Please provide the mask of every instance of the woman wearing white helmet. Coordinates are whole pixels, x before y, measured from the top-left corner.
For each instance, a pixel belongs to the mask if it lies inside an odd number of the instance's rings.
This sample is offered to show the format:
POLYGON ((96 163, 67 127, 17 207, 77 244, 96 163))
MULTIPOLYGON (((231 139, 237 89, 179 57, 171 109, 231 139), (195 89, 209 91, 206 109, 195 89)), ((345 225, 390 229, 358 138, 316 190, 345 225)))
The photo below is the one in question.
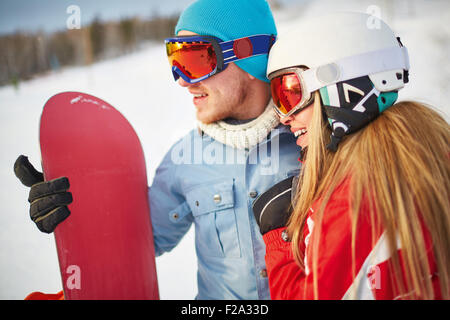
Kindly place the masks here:
POLYGON ((450 298, 449 272, 450 252, 450 125, 434 111, 420 103, 407 101, 395 103, 399 91, 408 81, 409 64, 407 51, 388 26, 382 21, 373 28, 368 27, 368 15, 356 13, 338 13, 331 16, 305 20, 288 33, 280 37, 271 49, 267 73, 271 82, 274 107, 283 123, 290 126, 302 150, 303 168, 299 179, 288 179, 278 184, 258 198, 254 204, 254 213, 266 243, 266 263, 272 299, 427 299, 450 298))

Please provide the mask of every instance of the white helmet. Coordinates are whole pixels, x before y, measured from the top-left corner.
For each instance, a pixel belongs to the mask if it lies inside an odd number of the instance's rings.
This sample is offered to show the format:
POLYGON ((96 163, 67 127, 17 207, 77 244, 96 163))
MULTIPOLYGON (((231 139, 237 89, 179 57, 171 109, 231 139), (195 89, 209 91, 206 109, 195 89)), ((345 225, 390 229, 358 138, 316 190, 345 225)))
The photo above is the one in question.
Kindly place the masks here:
POLYGON ((287 33, 280 35, 270 51, 268 63, 267 74, 270 80, 271 74, 282 69, 297 66, 303 66, 309 69, 302 72, 304 88, 310 94, 318 89, 333 132, 330 148, 335 151, 340 140, 344 135, 358 130, 374 119, 383 111, 394 103, 398 97, 397 93, 408 81, 409 60, 407 51, 387 24, 373 16, 361 13, 340 12, 329 15, 306 19, 302 19, 287 33))

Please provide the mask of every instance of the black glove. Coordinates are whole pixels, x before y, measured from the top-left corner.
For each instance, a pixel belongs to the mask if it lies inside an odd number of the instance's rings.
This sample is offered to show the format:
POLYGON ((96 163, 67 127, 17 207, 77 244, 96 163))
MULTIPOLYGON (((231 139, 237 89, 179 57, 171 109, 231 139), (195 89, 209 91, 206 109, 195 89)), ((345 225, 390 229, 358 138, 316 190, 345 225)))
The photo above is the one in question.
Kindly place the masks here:
POLYGON ((291 203, 291 195, 294 176, 292 176, 278 183, 262 194, 253 202, 253 209, 254 215, 262 235, 272 230, 286 226, 287 223, 290 216, 290 212, 292 208, 291 203))
POLYGON ((73 201, 71 193, 66 191, 70 188, 68 178, 64 177, 44 182, 43 174, 37 171, 28 160, 26 156, 21 155, 17 159, 14 165, 14 173, 25 186, 31 187, 28 200, 30 203, 30 214, 31 218, 36 224, 39 230, 46 233, 52 233, 57 225, 66 219, 71 214, 67 206, 73 201))

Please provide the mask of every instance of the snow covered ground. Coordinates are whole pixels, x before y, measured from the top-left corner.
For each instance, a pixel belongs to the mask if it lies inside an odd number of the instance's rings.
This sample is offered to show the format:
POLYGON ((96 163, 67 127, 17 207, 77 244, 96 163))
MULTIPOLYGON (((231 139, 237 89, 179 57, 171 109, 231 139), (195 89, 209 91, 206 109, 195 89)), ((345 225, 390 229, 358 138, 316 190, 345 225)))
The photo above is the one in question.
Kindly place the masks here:
MULTIPOLYGON (((38 131, 40 114, 47 99, 56 93, 64 91, 80 91, 95 95, 109 102, 125 115, 140 137, 147 160, 147 168, 150 185, 157 166, 165 153, 173 143, 195 126, 195 114, 190 95, 173 81, 167 62, 163 44, 152 44, 138 52, 119 58, 97 63, 93 66, 68 68, 20 84, 17 91, 12 86, 0 87, 0 191, 0 299, 22 299, 31 291, 56 292, 62 289, 53 235, 46 235, 39 232, 28 216, 28 188, 22 186, 13 174, 13 163, 19 154, 28 155, 32 163, 39 168, 40 158, 38 131)), ((378 12, 383 20, 387 21, 401 37, 404 44, 408 47, 411 63, 410 83, 400 94, 400 99, 416 99, 433 105, 450 120, 450 106, 444 102, 445 93, 450 92, 450 65, 448 61, 450 54, 450 3, 446 1, 401 0, 395 1, 321 1, 300 1, 289 8, 275 13, 280 34, 298 19, 304 16, 337 10, 367 12, 378 12)), ((196 294, 196 261, 192 228, 176 249, 156 259, 161 299, 193 299, 196 294)))
MULTIPOLYGON (((0 161, 1 186, 0 199, 1 207, 0 224, 4 226, 0 234, 1 247, 0 252, 0 298, 9 298, 20 299, 33 290, 52 292, 60 290, 61 284, 53 235, 47 235, 40 233, 29 219, 27 199, 28 189, 20 184, 13 174, 12 166, 18 154, 25 154, 38 168, 40 164, 40 153, 38 140, 39 120, 43 105, 49 97, 58 92, 71 90, 89 93, 101 97, 121 111, 134 127, 144 148, 148 166, 149 184, 152 180, 154 172, 163 155, 174 142, 195 125, 195 115, 192 109, 189 95, 178 87, 168 71, 164 47, 154 45, 142 51, 125 57, 99 63, 91 67, 71 68, 21 84, 17 92, 12 87, 0 89, 1 146, 2 150, 0 161)), ((174 253, 158 259, 158 274, 161 279, 161 298, 194 298, 196 283, 195 275, 196 263, 191 233, 174 253), (187 272, 179 272, 180 259, 186 260, 182 263, 187 272)))

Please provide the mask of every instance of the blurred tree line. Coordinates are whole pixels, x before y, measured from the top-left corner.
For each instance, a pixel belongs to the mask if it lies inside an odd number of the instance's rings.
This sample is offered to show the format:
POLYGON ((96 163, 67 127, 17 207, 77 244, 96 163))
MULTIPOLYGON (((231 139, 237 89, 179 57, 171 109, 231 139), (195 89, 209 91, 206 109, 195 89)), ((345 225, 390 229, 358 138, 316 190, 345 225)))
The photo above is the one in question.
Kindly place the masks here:
POLYGON ((13 34, 0 36, 0 85, 12 84, 16 86, 20 80, 28 79, 37 74, 58 69, 63 66, 76 65, 87 65, 99 60, 115 57, 134 51, 142 44, 149 41, 159 41, 172 35, 178 18, 178 15, 167 17, 154 17, 150 20, 142 20, 138 18, 128 18, 113 22, 103 22, 98 17, 93 20, 91 24, 80 29, 74 29, 50 33, 39 32, 29 33, 17 32, 13 34))

